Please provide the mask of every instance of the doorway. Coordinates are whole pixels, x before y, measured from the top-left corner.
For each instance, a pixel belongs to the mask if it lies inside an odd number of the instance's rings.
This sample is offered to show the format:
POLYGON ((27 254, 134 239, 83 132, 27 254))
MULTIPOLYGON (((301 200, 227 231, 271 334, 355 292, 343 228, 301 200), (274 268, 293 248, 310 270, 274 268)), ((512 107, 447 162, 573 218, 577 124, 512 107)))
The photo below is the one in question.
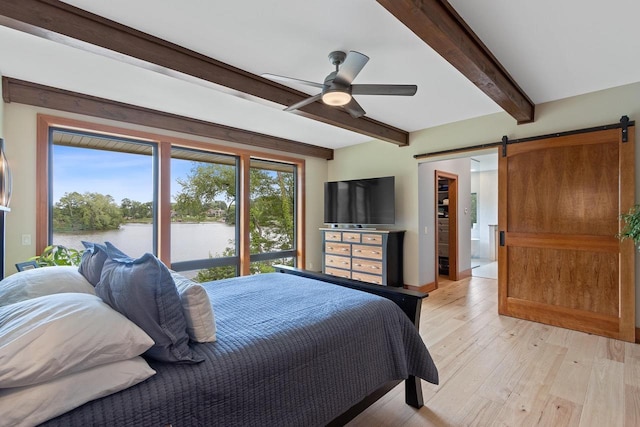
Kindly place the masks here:
POLYGON ((435 170, 436 220, 436 234, 435 238, 436 246, 436 269, 435 282, 437 289, 439 278, 444 278, 455 281, 458 280, 458 251, 457 242, 458 230, 457 226, 458 222, 457 214, 458 200, 458 175, 447 172, 435 170))
POLYGON ((498 198, 498 150, 493 150, 481 152, 470 157, 471 184, 471 199, 469 216, 471 229, 471 239, 470 243, 471 253, 471 276, 497 280, 497 248, 498 198))

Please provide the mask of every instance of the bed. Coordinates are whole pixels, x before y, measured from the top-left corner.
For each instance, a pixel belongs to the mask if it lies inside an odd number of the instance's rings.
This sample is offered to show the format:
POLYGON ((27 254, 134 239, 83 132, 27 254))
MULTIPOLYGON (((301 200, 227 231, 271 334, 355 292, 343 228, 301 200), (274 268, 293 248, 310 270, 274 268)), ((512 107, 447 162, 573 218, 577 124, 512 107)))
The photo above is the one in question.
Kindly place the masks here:
POLYGON ((203 284, 215 312, 217 341, 210 343, 191 343, 190 347, 200 364, 177 364, 146 359, 156 374, 138 384, 113 394, 86 403, 42 424, 49 427, 58 426, 114 425, 123 426, 189 426, 314 425, 343 424, 404 379, 407 403, 415 407, 423 406, 419 378, 438 384, 437 370, 417 330, 421 301, 425 294, 370 285, 287 267, 278 267, 276 273, 222 280, 203 284))

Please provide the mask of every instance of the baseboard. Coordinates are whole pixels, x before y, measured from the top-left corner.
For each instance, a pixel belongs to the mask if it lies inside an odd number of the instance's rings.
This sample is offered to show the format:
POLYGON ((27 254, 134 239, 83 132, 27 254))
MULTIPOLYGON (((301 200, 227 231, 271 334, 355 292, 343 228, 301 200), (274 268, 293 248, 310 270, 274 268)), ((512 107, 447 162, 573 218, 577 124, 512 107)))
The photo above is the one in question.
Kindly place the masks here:
POLYGON ((468 269, 458 273, 458 280, 461 280, 472 276, 472 269, 468 269))
POLYGON ((635 343, 636 343, 640 344, 640 328, 635 327, 635 343))
POLYGON ((405 285, 404 286, 405 289, 421 292, 427 293, 435 290, 436 288, 436 282, 432 282, 427 284, 419 286, 405 285))

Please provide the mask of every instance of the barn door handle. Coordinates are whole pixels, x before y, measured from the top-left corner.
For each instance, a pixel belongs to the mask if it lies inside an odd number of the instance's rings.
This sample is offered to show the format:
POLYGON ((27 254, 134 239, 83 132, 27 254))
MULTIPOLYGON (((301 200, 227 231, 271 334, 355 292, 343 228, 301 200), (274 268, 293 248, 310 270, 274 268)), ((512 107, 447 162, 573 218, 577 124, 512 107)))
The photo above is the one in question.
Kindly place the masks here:
POLYGON ((500 231, 499 238, 499 242, 500 246, 505 246, 505 233, 504 231, 500 231))

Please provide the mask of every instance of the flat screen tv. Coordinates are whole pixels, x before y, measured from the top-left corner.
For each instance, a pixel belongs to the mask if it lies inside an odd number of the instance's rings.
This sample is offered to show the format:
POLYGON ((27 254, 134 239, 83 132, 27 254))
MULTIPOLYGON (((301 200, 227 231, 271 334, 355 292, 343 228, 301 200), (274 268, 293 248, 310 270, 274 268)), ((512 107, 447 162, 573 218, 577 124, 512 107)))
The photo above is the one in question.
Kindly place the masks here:
POLYGON ((377 178, 342 181, 326 182, 324 189, 324 223, 331 224, 376 225, 395 224, 395 176, 377 178))

